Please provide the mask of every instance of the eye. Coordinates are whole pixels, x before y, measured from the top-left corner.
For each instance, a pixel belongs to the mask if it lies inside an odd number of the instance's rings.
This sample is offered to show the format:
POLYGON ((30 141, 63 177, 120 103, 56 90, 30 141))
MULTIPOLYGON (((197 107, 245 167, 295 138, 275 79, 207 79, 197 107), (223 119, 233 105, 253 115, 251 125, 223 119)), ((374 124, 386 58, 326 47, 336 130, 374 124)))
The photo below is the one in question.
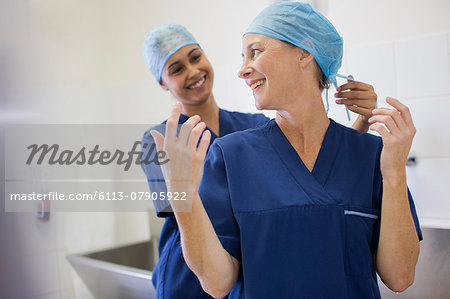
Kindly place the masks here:
POLYGON ((182 67, 178 67, 180 66, 177 67, 172 69, 170 73, 173 75, 180 73, 182 71, 182 67))
POLYGON ((255 56, 256 56, 262 52, 262 51, 256 48, 252 48, 254 49, 251 49, 252 55, 255 56))
POLYGON ((200 54, 193 56, 192 61, 196 61, 200 60, 201 56, 200 54))

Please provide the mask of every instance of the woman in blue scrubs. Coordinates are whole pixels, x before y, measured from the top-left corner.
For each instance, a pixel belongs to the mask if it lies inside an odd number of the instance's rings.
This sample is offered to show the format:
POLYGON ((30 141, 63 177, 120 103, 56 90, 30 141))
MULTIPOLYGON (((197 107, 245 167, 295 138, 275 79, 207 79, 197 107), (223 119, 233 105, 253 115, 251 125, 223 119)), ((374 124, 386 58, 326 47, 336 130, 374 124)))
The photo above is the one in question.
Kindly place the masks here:
MULTIPOLYGON (((179 107, 181 114, 176 124, 183 124, 191 116, 195 115, 203 121, 202 128, 206 128, 211 135, 208 145, 220 136, 224 136, 231 133, 257 127, 266 124, 268 120, 263 114, 249 114, 227 111, 219 108, 215 102, 212 92, 213 78, 213 70, 208 60, 193 36, 183 26, 171 23, 160 26, 152 30, 147 36, 143 52, 147 65, 162 88, 171 92, 181 103, 179 107)), ((159 245, 159 262, 154 270, 152 279, 157 291, 158 298, 212 298, 204 292, 197 278, 187 266, 182 256, 180 240, 180 232, 175 217, 167 200, 154 200, 158 217, 166 217, 165 223, 161 233, 159 245)), ((371 111, 376 105, 376 95, 371 86, 361 82, 352 81, 342 86, 342 96, 344 104, 350 104, 345 101, 354 101, 349 109, 361 114, 353 127, 362 131, 367 131, 369 124, 367 120, 372 115, 371 111), (356 88, 360 90, 360 94, 349 99, 344 92, 356 88)), ((151 192, 167 192, 163 175, 159 166, 155 164, 142 164, 142 167, 147 176, 151 192)), ((149 145, 143 148, 144 152, 148 151, 154 142, 148 130, 144 135, 143 144, 149 145)))

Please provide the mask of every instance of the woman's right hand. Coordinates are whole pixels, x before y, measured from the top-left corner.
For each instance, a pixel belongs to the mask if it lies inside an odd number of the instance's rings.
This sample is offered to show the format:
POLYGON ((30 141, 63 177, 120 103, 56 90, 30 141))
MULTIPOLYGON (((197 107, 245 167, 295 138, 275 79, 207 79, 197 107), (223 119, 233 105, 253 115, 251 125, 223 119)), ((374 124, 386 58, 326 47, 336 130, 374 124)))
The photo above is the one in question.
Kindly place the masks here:
MULTIPOLYGON (((197 191, 202 177, 204 160, 210 143, 211 136, 209 130, 205 130, 206 124, 200 121, 200 117, 196 115, 190 118, 182 125, 177 138, 177 133, 178 123, 181 112, 181 103, 176 103, 173 108, 166 124, 165 132, 165 136, 154 129, 150 132, 154 139, 158 151, 164 151, 168 157, 168 162, 161 165, 162 172, 167 186, 167 191, 172 193, 179 192, 186 192, 186 197, 190 202, 197 191), (198 142, 202 135, 200 143, 198 142)), ((172 208, 174 208, 174 201, 171 201, 172 208)))

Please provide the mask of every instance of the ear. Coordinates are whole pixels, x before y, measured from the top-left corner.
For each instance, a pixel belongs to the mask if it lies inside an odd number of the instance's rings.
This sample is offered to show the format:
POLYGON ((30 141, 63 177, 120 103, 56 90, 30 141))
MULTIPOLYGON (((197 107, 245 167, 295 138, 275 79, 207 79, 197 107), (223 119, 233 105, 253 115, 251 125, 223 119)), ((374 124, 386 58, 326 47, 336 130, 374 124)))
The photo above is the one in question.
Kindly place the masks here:
POLYGON ((163 90, 168 91, 169 90, 167 86, 166 86, 162 80, 161 79, 160 85, 163 90))
POLYGON ((303 68, 307 66, 313 61, 314 61, 314 55, 309 52, 301 48, 299 48, 299 65, 302 69, 303 68))

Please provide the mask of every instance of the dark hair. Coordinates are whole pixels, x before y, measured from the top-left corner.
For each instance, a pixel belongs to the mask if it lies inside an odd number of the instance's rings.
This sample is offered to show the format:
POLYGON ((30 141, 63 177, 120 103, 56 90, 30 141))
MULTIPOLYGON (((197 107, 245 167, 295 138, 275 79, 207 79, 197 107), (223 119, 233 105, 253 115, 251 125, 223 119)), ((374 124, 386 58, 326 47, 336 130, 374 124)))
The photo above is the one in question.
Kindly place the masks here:
MULTIPOLYGON (((330 87, 330 82, 328 78, 328 77, 325 76, 319 66, 317 65, 319 71, 319 78, 320 76, 319 83, 319 87, 320 91, 324 91, 322 90, 327 89, 330 87)), ((317 62, 315 63, 317 64, 317 62)))

